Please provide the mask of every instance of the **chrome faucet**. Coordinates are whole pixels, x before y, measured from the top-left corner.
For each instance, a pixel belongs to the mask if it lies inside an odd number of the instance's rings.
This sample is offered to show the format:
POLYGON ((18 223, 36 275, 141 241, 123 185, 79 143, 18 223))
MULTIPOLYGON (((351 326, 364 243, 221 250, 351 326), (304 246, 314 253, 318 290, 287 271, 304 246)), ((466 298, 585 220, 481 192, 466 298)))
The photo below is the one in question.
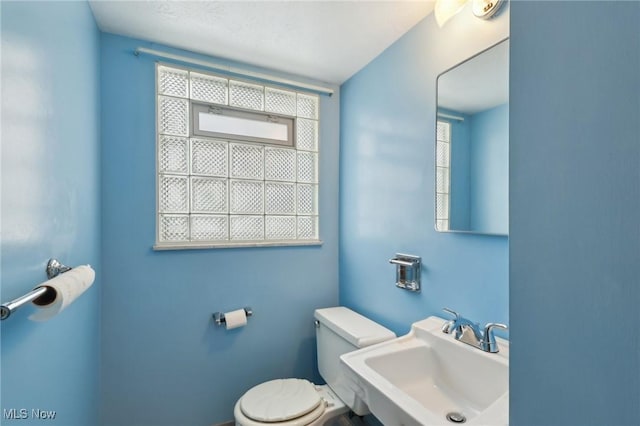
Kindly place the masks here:
POLYGON ((443 325, 442 330, 444 333, 453 335, 454 339, 473 346, 486 352, 496 353, 500 351, 493 332, 494 328, 508 329, 506 325, 498 323, 487 323, 482 332, 478 323, 474 323, 463 317, 458 313, 448 308, 443 308, 444 311, 454 315, 454 319, 447 322, 443 325))

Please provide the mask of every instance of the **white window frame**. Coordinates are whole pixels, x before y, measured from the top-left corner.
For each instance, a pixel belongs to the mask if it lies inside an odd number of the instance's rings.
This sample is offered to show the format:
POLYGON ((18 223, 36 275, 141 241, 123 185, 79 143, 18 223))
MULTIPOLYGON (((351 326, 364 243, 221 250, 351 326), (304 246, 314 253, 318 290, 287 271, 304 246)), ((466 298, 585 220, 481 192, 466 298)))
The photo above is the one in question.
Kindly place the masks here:
MULTIPOLYGON (((156 236, 154 250, 279 246, 321 245, 319 203, 320 186, 319 169, 320 147, 320 97, 315 94, 297 91, 292 89, 232 78, 227 76, 160 62, 156 65, 156 236), (259 178, 233 177, 232 172, 231 148, 239 145, 249 148, 258 146, 263 152, 269 151, 295 152, 293 167, 294 178, 269 180, 266 175, 259 178), (195 240, 192 231, 193 221, 206 215, 194 208, 194 181, 203 179, 226 181, 226 211, 206 214, 209 218, 226 218, 227 240, 195 240), (203 108, 231 116, 282 123, 287 126, 287 141, 283 140, 222 134, 200 130, 195 112, 203 108), (194 172, 194 143, 203 141, 226 146, 226 176, 218 174, 204 175, 194 172), (236 182, 242 187, 242 182, 262 184, 262 211, 258 213, 240 213, 231 209, 231 185, 236 182), (294 188, 295 211, 284 213, 267 212, 267 202, 276 203, 275 199, 267 198, 267 189, 270 184, 272 188, 279 184, 294 188), (192 92, 195 76, 226 82, 224 97, 216 102, 195 97, 192 92), (177 171, 167 171, 164 144, 169 138, 178 139, 180 143, 186 141, 186 167, 177 171), (242 223, 244 219, 261 218, 263 226, 262 238, 252 240, 232 239, 232 220, 238 219, 235 224, 242 223), (160 187, 173 178, 177 181, 184 182, 179 190, 181 194, 188 194, 187 207, 179 211, 169 211, 167 201, 161 201, 161 195, 171 197, 172 192, 165 185, 163 194, 160 187), (255 106, 233 105, 232 86, 243 86, 262 94, 262 100, 255 106), (177 116, 181 121, 184 117, 184 105, 188 108, 186 130, 182 126, 177 134, 163 131, 175 116, 168 118, 166 104, 167 99, 176 101, 180 106, 177 116), (281 223, 290 224, 295 219, 294 238, 275 239, 267 232, 268 222, 275 223, 280 219, 284 219, 281 223), (161 82, 161 71, 166 76, 175 71, 175 76, 187 75, 186 89, 180 81, 178 89, 166 90, 166 79, 161 82), (167 219, 175 219, 181 224, 177 233, 181 235, 183 225, 187 227, 186 238, 168 239, 162 236, 177 234, 168 228, 167 219), (287 114, 277 111, 275 100, 281 95, 293 97, 294 105, 287 104, 287 114), (311 133, 311 141, 298 145, 298 140, 307 141, 311 133), (305 200, 305 207, 301 210, 300 200, 305 200), (308 166, 310 179, 299 173, 307 173, 308 166)), ((266 158, 263 153, 263 176, 266 169, 266 158)))

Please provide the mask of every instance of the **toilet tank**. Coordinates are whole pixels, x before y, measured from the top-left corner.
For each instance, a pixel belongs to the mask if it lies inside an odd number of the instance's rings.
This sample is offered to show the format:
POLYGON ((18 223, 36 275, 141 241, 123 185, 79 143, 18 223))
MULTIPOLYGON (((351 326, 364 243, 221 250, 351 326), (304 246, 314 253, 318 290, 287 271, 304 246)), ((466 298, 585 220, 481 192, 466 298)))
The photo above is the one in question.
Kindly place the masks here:
POLYGON ((318 368, 321 375, 328 385, 340 398, 346 404, 358 415, 363 415, 368 413, 366 406, 359 398, 343 373, 340 356, 346 353, 378 343, 392 339, 396 337, 394 333, 377 323, 345 307, 334 307, 330 308, 318 309, 315 312, 318 368))

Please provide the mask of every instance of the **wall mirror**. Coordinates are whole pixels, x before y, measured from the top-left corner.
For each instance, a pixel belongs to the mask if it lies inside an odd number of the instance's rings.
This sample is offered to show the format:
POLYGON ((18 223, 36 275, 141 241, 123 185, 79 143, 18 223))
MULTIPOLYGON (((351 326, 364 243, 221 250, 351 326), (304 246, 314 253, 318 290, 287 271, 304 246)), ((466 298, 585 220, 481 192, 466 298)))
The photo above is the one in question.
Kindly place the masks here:
POLYGON ((509 68, 509 41, 505 40, 454 67, 438 76, 437 82, 436 171, 435 227, 437 231, 498 235, 508 235, 508 168, 509 68))

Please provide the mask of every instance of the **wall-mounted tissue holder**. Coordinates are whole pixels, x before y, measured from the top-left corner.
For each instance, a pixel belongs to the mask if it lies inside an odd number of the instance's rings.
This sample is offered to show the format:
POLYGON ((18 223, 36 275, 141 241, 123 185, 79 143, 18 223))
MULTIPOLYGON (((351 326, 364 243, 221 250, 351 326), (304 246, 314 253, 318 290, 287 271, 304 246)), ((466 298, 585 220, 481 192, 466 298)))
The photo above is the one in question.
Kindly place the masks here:
POLYGON ((57 260, 52 258, 48 261, 46 269, 47 278, 51 279, 57 276, 62 273, 64 273, 71 270, 72 268, 65 265, 61 263, 57 260))
POLYGON ((410 255, 397 253, 395 257, 389 260, 389 263, 396 264, 396 286, 403 289, 414 292, 420 292, 421 286, 420 287, 421 265, 421 257, 410 255))
MULTIPOLYGON (((42 283, 28 293, 9 302, 3 303, 0 307, 0 320, 5 320, 15 311, 22 306, 31 303, 43 310, 48 310, 48 312, 30 316, 29 318, 38 321, 49 319, 51 316, 60 312, 93 283, 95 276, 94 272, 89 265, 76 267, 70 275, 74 277, 61 283, 58 277, 62 274, 72 270, 72 268, 64 265, 55 259, 50 259, 47 264, 46 269, 46 274, 49 281, 42 283)), ((65 279, 70 276, 65 274, 65 279)))
MULTIPOLYGON (((225 313, 220 312, 216 312, 212 315, 216 325, 221 326, 226 325, 226 320, 225 313)), ((253 316, 253 312, 251 307, 244 307, 243 309, 246 316, 247 317, 253 316)))

